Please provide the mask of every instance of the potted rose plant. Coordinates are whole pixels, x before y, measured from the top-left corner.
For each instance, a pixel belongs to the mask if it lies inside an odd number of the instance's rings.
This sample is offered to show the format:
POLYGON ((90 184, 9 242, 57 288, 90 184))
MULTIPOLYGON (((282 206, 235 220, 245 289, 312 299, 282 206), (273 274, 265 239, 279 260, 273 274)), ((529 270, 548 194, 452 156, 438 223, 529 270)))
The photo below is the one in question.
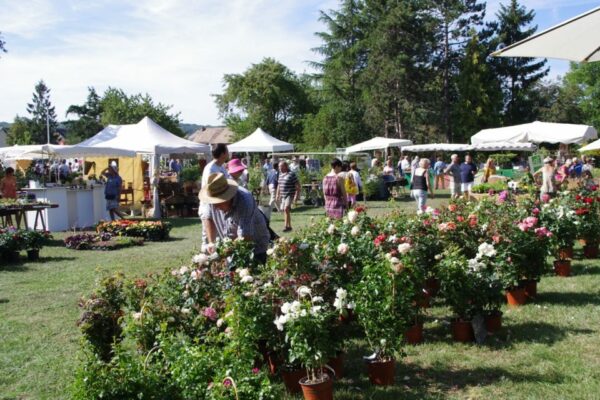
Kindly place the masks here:
POLYGON ((47 244, 52 237, 49 232, 45 231, 28 230, 23 232, 22 235, 24 243, 24 247, 27 252, 28 260, 31 261, 35 261, 39 259, 39 252, 42 247, 47 244))
POLYGON ((395 367, 396 358, 400 353, 402 341, 402 334, 408 326, 403 311, 407 308, 412 306, 414 299, 414 290, 403 290, 404 276, 404 267, 397 258, 378 257, 364 267, 361 280, 354 288, 354 295, 358 316, 358 320, 364 331, 369 346, 374 354, 365 358, 371 383, 378 385, 390 385, 394 383, 395 367))
POLYGON ((600 242, 600 203, 595 195, 595 191, 584 191, 575 197, 576 203, 575 213, 579 221, 577 228, 577 235, 584 244, 583 252, 586 258, 597 258, 598 254, 598 246, 600 242))
POLYGON ((333 400, 333 380, 325 369, 326 362, 332 355, 333 340, 329 333, 331 325, 336 321, 336 315, 330 305, 324 302, 321 296, 313 296, 310 288, 305 285, 297 289, 298 299, 291 302, 286 302, 280 307, 280 315, 273 321, 278 330, 286 332, 286 341, 289 346, 289 361, 293 363, 298 362, 306 368, 307 376, 299 381, 305 399, 333 400))
POLYGON ((579 223, 575 209, 574 198, 568 193, 561 193, 557 198, 551 199, 548 203, 543 205, 540 214, 540 219, 543 225, 547 227, 553 234, 550 241, 551 248, 557 258, 554 263, 555 272, 560 276, 570 276, 571 260, 573 257, 573 245, 577 235, 577 228, 579 223))

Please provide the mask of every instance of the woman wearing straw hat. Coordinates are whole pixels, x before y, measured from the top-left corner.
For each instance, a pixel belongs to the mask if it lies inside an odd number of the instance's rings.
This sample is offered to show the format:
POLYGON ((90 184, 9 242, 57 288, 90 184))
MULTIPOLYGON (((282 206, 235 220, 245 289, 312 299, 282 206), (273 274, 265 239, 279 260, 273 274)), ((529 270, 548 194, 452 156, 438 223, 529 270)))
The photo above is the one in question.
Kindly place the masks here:
POLYGON ((209 176, 207 184, 202 189, 199 196, 201 201, 209 205, 210 209, 223 213, 226 223, 237 227, 237 238, 242 238, 246 240, 254 242, 254 258, 260 264, 266 263, 266 253, 269 244, 270 236, 265 217, 258 208, 251 193, 247 190, 238 186, 237 182, 231 179, 227 179, 222 173, 216 173, 209 176))

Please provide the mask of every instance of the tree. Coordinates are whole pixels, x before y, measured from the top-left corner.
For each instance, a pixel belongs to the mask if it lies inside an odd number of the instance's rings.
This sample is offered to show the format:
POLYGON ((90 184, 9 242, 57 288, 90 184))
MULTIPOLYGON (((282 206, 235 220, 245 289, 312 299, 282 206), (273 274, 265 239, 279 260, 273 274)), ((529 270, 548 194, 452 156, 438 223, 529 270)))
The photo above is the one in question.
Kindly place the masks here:
POLYGON ((564 80, 565 84, 559 97, 559 100, 568 104, 570 110, 575 103, 580 108, 583 117, 582 121, 597 128, 600 127, 600 62, 594 62, 592 63, 584 63, 578 64, 572 63, 570 71, 567 73, 564 80))
POLYGON ((253 130, 259 127, 283 140, 289 140, 297 142, 302 139, 302 123, 305 115, 315 111, 314 107, 309 100, 307 82, 298 77, 284 65, 271 58, 265 58, 261 63, 253 65, 242 74, 228 74, 224 76, 224 93, 215 96, 220 115, 231 129, 238 134, 238 139, 246 136, 253 130))
POLYGON ((66 110, 66 115, 74 114, 78 116, 78 120, 68 121, 65 123, 68 131, 68 138, 70 143, 77 143, 91 137, 102 130, 103 126, 100 121, 102 116, 101 98, 93 87, 88 87, 88 94, 86 102, 82 105, 72 105, 66 110))
MULTIPOLYGON (((547 75, 549 70, 546 66, 546 60, 534 62, 532 58, 508 57, 504 58, 498 58, 494 61, 496 72, 502 79, 504 95, 504 125, 510 125, 529 122, 534 118, 532 112, 535 95, 535 86, 543 77, 547 75)), ((500 10, 497 14, 498 22, 497 41, 501 47, 507 46, 530 36, 536 32, 537 26, 523 29, 533 21, 535 14, 533 10, 527 11, 524 6, 519 5, 518 0, 511 0, 509 6, 501 5, 500 10)))
POLYGON ((88 106, 87 112, 91 113, 91 118, 96 112, 101 112, 100 123, 102 127, 111 124, 133 124, 137 123, 146 116, 152 119, 159 125, 170 132, 181 137, 185 135, 178 124, 180 124, 179 113, 173 114, 169 113, 172 107, 161 103, 155 104, 152 98, 147 94, 143 95, 139 94, 128 96, 123 90, 114 88, 108 88, 103 95, 99 104, 95 104, 95 98, 92 94, 88 95, 88 102, 81 108, 74 109, 71 111, 85 111, 85 107, 88 106))
POLYGON ((50 99, 50 90, 46 85, 42 79, 36 85, 34 90, 32 102, 27 104, 27 111, 31 117, 29 120, 29 130, 32 142, 36 144, 48 143, 47 132, 48 126, 51 134, 54 133, 58 124, 54 106, 52 106, 50 99))
POLYGON ((20 117, 17 115, 14 121, 11 125, 8 132, 7 137, 7 145, 24 145, 33 144, 31 128, 31 122, 28 118, 20 117))
MULTIPOLYGON (((464 54, 464 49, 469 40, 471 30, 481 25, 485 16, 485 3, 481 3, 477 0, 442 0, 433 2, 433 14, 437 20, 436 27, 436 38, 435 42, 439 44, 434 57, 434 65, 439 68, 438 72, 441 78, 440 98, 441 108, 440 123, 448 142, 452 142, 455 128, 462 129, 459 125, 455 125, 451 119, 453 103, 455 103, 457 96, 456 79, 459 69, 459 65, 464 54)), ((479 59, 480 64, 486 60, 479 59)))
POLYGON ((472 29, 470 39, 465 50, 465 55, 460 64, 457 80, 458 97, 453 110, 455 125, 455 133, 454 138, 459 142, 467 142, 470 137, 481 129, 488 128, 498 125, 501 119, 502 103, 503 98, 499 80, 495 76, 491 67, 486 61, 488 53, 487 47, 479 41, 479 35, 472 29))
POLYGON ((433 49, 433 20, 426 0, 408 0, 399 2, 388 0, 366 1, 365 13, 367 13, 368 35, 366 42, 368 49, 368 62, 361 80, 366 111, 366 121, 374 132, 378 132, 386 137, 409 138, 415 139, 420 136, 431 136, 431 102, 435 95, 433 91, 435 84, 430 66, 433 49))
POLYGON ((319 20, 326 25, 327 31, 315 33, 324 43, 313 50, 324 57, 321 61, 311 63, 321 71, 314 77, 317 82, 314 102, 320 105, 318 114, 306 116, 304 126, 304 141, 314 148, 322 148, 328 145, 339 147, 367 139, 371 132, 364 122, 365 109, 361 96, 360 78, 367 62, 367 50, 364 43, 365 35, 363 16, 363 2, 355 0, 342 0, 339 10, 321 11, 319 20))

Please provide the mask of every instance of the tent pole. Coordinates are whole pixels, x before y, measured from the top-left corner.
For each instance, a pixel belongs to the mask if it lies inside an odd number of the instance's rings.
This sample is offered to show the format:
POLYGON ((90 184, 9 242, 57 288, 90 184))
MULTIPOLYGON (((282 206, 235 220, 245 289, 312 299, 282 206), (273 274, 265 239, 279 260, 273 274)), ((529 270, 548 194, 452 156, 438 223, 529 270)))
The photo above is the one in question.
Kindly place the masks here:
POLYGON ((159 176, 159 158, 160 156, 155 153, 152 154, 150 169, 152 174, 150 177, 150 182, 153 194, 153 218, 161 218, 160 202, 159 197, 158 184, 159 176))

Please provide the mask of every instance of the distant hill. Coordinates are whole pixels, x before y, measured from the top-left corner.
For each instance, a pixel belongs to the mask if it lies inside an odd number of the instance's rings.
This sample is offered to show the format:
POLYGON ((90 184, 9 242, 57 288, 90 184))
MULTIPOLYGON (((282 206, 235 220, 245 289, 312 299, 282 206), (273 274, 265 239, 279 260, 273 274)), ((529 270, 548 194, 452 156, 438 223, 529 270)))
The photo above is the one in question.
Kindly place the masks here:
POLYGON ((11 124, 8 122, 6 122, 0 121, 0 128, 6 128, 8 131, 8 127, 9 128, 11 124))

